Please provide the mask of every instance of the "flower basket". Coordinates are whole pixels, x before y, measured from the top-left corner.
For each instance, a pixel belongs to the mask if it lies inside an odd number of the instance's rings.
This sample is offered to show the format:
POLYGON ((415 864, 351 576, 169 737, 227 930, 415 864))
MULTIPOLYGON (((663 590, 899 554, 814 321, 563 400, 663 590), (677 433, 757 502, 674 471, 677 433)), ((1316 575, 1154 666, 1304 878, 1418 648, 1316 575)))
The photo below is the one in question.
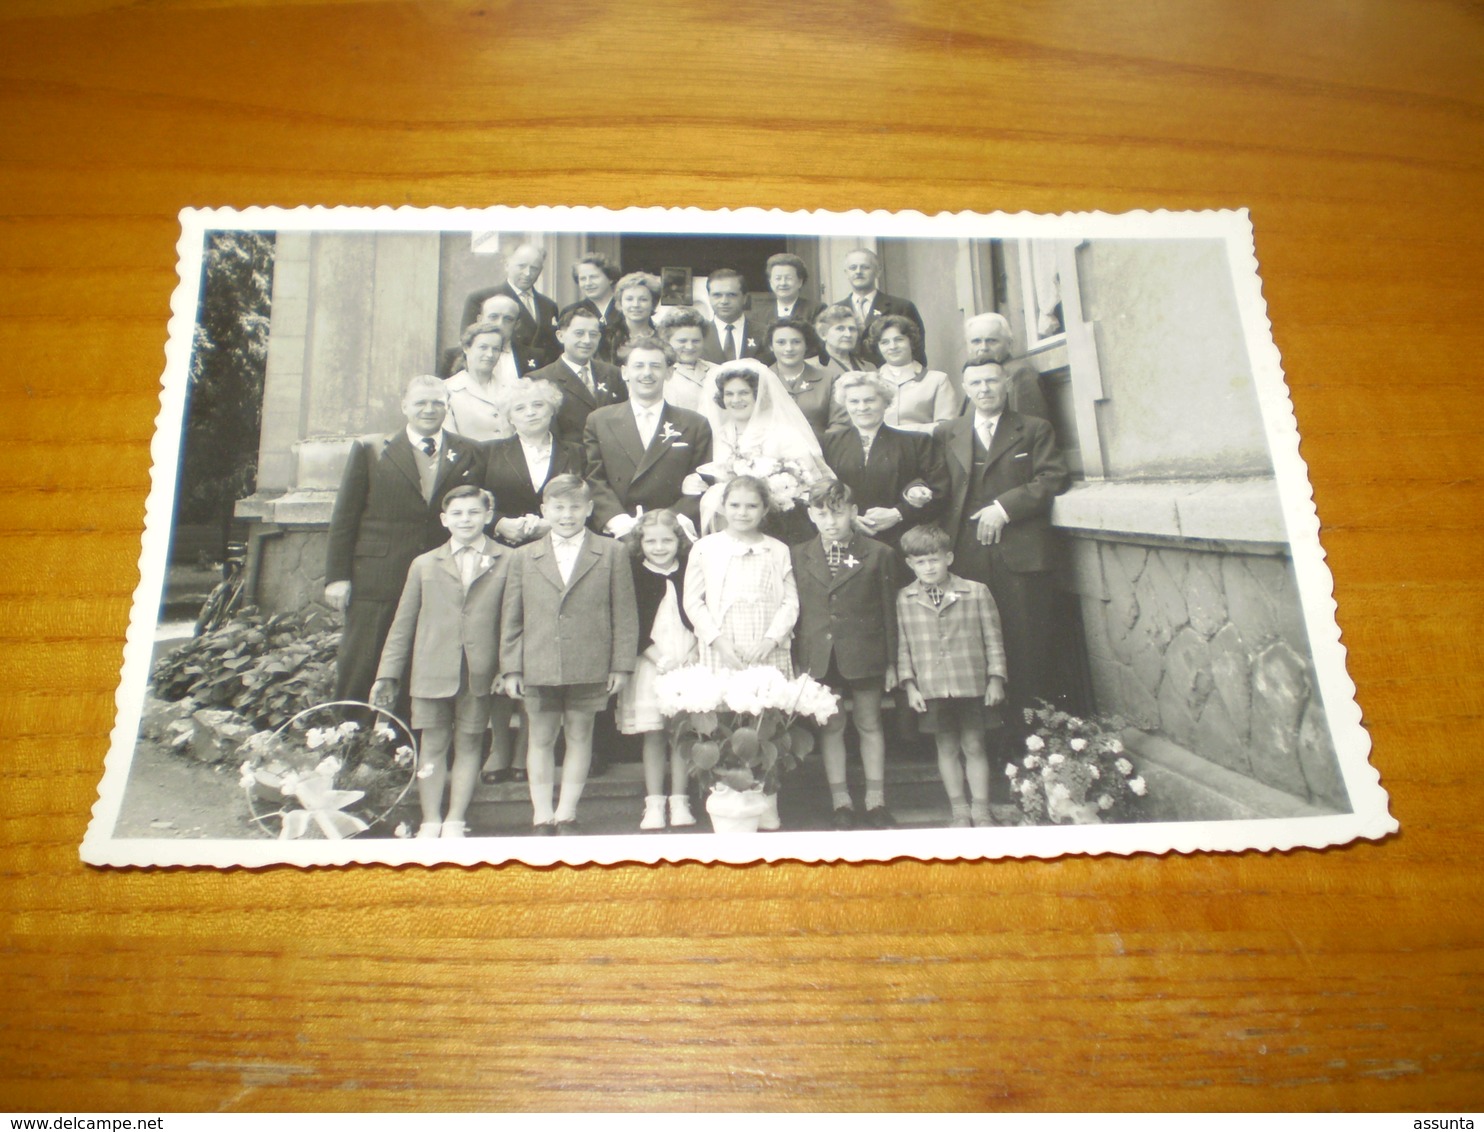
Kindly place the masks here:
POLYGON ((757 833, 762 815, 769 809, 768 797, 760 787, 741 791, 735 790, 721 780, 714 784, 706 802, 706 809, 711 818, 713 831, 717 833, 757 833))
MULTIPOLYGON (((716 818, 713 801, 722 808, 722 823, 727 822, 733 802, 730 795, 756 798, 759 807, 751 825, 771 806, 767 796, 778 793, 783 774, 797 766, 814 748, 814 734, 799 722, 804 716, 824 725, 838 710, 838 697, 806 674, 790 679, 773 666, 756 666, 736 672, 718 673, 698 664, 660 675, 655 684, 660 711, 670 722, 671 739, 700 784, 713 791, 706 808, 716 818)), ((712 828, 724 832, 714 819, 712 828)))
POLYGON ((318 838, 339 839, 356 836, 381 825, 404 798, 420 771, 416 738, 406 723, 390 712, 358 701, 330 701, 301 710, 275 729, 256 732, 242 744, 241 784, 246 794, 251 817, 262 829, 280 839, 318 838))
POLYGON ((1025 720, 1036 729, 1025 741, 1026 753, 1019 762, 1008 762, 1004 770, 1027 821, 1033 824, 1099 824, 1137 820, 1148 791, 1118 737, 1125 725, 1118 719, 1084 719, 1043 704, 1039 709, 1025 709, 1025 720))

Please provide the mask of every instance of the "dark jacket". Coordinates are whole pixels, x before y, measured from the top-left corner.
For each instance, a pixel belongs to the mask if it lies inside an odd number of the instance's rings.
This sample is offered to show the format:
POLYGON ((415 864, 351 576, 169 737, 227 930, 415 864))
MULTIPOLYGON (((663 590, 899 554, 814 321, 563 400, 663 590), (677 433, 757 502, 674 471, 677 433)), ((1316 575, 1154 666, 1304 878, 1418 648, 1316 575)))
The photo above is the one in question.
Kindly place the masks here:
POLYGON ((791 548, 801 611, 794 639, 799 667, 819 679, 828 672, 832 655, 840 674, 848 681, 882 677, 894 663, 897 651, 896 566, 894 553, 880 542, 857 533, 849 543, 848 556, 837 574, 831 578, 821 538, 816 537, 791 548))

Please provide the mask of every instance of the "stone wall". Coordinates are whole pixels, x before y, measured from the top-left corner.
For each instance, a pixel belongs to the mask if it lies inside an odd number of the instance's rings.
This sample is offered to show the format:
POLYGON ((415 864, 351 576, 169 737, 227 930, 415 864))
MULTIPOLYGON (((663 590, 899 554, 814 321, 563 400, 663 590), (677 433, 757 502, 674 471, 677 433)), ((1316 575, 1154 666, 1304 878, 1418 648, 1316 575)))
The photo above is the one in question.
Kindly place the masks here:
POLYGON ((254 601, 264 613, 295 612, 317 606, 329 613, 324 603, 324 578, 327 532, 322 526, 296 529, 265 530, 259 538, 259 554, 254 601))
POLYGON ((1070 538, 1075 586, 1080 595, 1094 693, 1099 711, 1121 715, 1134 727, 1162 736, 1203 758, 1315 805, 1346 811, 1349 805, 1319 694, 1291 561, 1284 555, 1152 544, 1100 533, 1070 538))

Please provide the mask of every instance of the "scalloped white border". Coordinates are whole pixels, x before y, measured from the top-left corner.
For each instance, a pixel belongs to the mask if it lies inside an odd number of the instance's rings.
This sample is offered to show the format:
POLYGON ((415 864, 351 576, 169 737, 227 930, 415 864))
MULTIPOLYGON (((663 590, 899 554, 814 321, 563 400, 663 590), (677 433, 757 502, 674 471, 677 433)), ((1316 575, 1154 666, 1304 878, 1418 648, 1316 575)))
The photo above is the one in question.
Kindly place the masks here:
POLYGON ((92 820, 81 847, 81 859, 93 865, 246 867, 366 864, 595 863, 948 860, 1016 857, 1316 848, 1384 837, 1398 829, 1374 766, 1335 618, 1336 604, 1295 419, 1261 290, 1252 226, 1247 211, 1076 213, 1058 215, 852 211, 841 213, 745 208, 710 211, 694 208, 495 207, 484 209, 314 207, 183 210, 177 247, 179 283, 172 298, 161 405, 151 446, 152 472, 136 588, 116 701, 117 715, 92 820), (191 345, 199 292, 204 234, 215 227, 283 231, 594 231, 887 236, 925 238, 1203 238, 1224 240, 1290 540, 1304 614, 1331 731, 1354 812, 1346 815, 1247 821, 743 835, 634 835, 569 838, 495 837, 454 842, 383 839, 308 842, 126 839, 113 838, 138 732, 159 601, 165 577, 191 345))

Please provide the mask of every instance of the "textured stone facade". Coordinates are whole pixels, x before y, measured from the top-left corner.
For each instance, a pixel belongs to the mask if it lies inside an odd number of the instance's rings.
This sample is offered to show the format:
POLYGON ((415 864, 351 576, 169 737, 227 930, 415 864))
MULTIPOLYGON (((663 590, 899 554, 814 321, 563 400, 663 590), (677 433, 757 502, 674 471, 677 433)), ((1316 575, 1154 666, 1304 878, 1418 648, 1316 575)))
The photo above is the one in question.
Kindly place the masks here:
POLYGON ((330 614, 324 603, 324 578, 327 532, 322 526, 265 532, 261 540, 255 599, 257 605, 266 613, 294 612, 316 606, 330 614))
POLYGON ((1281 556, 1142 544, 1100 535, 1071 538, 1075 583, 1080 595, 1095 697, 1099 710, 1121 715, 1134 727, 1163 736, 1201 757, 1294 796, 1328 808, 1350 809, 1321 703, 1291 561, 1281 556))

